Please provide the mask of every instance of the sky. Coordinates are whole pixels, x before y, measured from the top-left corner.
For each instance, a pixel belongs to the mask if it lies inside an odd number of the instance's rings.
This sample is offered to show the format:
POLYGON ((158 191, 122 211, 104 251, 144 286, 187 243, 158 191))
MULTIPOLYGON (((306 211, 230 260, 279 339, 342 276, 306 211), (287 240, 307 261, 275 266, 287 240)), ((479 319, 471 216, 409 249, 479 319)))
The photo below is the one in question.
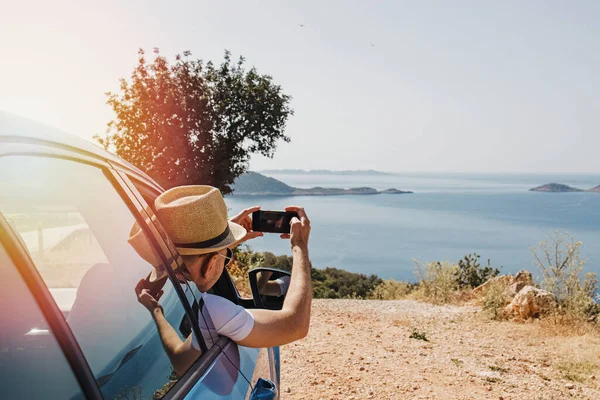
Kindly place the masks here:
POLYGON ((247 64, 270 76, 293 98, 291 104, 296 113, 288 122, 286 132, 292 143, 280 143, 273 159, 253 156, 250 167, 255 170, 285 168, 318 169, 373 169, 396 172, 553 173, 600 173, 600 2, 596 1, 325 1, 114 1, 0 1, 0 109, 42 122, 90 140, 94 134, 102 133, 114 114, 106 102, 105 92, 118 90, 118 79, 129 77, 136 63, 138 47, 150 52, 155 46, 170 59, 187 49, 200 59, 221 61, 225 48, 247 59, 247 64))

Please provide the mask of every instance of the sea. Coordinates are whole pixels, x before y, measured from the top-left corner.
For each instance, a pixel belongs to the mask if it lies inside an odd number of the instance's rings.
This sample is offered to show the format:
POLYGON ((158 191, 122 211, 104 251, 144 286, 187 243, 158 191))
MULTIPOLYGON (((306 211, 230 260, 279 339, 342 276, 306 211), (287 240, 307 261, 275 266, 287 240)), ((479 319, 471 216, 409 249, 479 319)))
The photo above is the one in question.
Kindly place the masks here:
MULTIPOLYGON (((581 259, 587 260, 583 270, 600 274, 600 193, 583 192, 569 193, 550 193, 532 192, 527 189, 551 182, 556 182, 587 190, 600 184, 600 175, 446 174, 339 175, 305 174, 269 174, 273 177, 295 187, 308 188, 317 186, 346 188, 368 186, 381 190, 391 188, 414 191, 414 194, 399 194, 282 197, 229 195, 225 198, 231 214, 249 206, 260 205, 263 210, 283 210, 286 205, 298 205, 304 207, 311 221, 312 228, 309 246, 311 260, 315 268, 334 267, 365 274, 376 274, 381 278, 415 281, 415 262, 446 261, 456 262, 467 254, 475 252, 481 256, 480 263, 501 269, 501 273, 513 273, 525 268, 539 278, 539 272, 533 261, 532 247, 547 239, 550 232, 567 233, 581 243, 581 259)), ((280 239, 277 234, 266 234, 247 243, 255 251, 269 251, 276 254, 291 254, 289 241, 280 239)))

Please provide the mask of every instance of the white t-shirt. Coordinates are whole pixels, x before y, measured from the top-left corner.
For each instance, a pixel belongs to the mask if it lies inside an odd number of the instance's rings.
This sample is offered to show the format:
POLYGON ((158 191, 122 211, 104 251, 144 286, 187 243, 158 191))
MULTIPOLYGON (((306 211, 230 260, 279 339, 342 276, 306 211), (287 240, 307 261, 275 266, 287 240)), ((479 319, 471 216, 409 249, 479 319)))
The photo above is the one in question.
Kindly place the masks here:
MULTIPOLYGON (((254 319, 252 315, 249 311, 242 307, 233 303, 227 299, 220 296, 203 293, 201 294, 204 304, 198 315, 199 326, 201 333, 208 348, 212 347, 218 339, 218 336, 225 336, 236 342, 245 339, 251 331, 254 325, 254 319)), ((195 349, 200 349, 196 336, 192 332, 192 344, 195 349)))
POLYGON ((279 296, 284 295, 287 293, 289 286, 291 278, 287 275, 285 275, 275 280, 278 283, 280 291, 279 296))

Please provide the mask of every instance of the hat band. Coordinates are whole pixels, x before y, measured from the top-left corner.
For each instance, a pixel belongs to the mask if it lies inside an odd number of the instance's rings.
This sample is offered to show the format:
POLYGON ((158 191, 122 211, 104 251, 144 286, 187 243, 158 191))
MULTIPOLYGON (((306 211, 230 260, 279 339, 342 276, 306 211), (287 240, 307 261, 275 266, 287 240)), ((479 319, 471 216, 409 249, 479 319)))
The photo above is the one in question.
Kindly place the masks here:
POLYGON ((226 238, 230 233, 230 229, 228 224, 225 231, 216 237, 204 241, 192 243, 188 243, 182 244, 175 243, 175 247, 188 248, 207 248, 217 244, 226 238))

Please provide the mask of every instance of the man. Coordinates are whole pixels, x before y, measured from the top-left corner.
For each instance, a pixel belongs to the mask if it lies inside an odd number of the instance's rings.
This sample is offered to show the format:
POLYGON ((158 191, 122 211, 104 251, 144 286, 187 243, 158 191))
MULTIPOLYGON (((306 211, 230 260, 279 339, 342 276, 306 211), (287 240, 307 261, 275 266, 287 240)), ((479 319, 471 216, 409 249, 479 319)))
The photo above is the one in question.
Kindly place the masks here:
MULTIPOLYGON (((246 310, 224 298, 206 293, 218 280, 231 256, 230 249, 249 239, 262 236, 262 232, 253 232, 250 215, 260 207, 254 207, 243 211, 231 219, 227 220, 227 208, 219 190, 210 186, 181 186, 166 191, 155 200, 156 215, 183 258, 185 267, 177 273, 194 282, 202 294, 203 306, 197 315, 203 338, 208 347, 212 346, 219 335, 227 336, 239 345, 258 348, 280 346, 305 337, 309 329, 312 292, 308 243, 310 232, 310 222, 303 208, 295 206, 286 207, 286 211, 296 211, 299 218, 292 218, 290 233, 281 235, 282 239, 290 239, 293 257, 292 277, 282 309, 277 311, 257 309, 246 310)), ((166 273, 148 244, 142 230, 134 225, 129 242, 141 256, 155 266, 149 278, 141 280, 135 289, 139 302, 147 308, 155 321, 162 343, 176 373, 181 377, 200 355, 197 338, 192 334, 183 341, 165 318, 159 301, 162 291, 154 290, 152 285, 165 278, 166 273)))

